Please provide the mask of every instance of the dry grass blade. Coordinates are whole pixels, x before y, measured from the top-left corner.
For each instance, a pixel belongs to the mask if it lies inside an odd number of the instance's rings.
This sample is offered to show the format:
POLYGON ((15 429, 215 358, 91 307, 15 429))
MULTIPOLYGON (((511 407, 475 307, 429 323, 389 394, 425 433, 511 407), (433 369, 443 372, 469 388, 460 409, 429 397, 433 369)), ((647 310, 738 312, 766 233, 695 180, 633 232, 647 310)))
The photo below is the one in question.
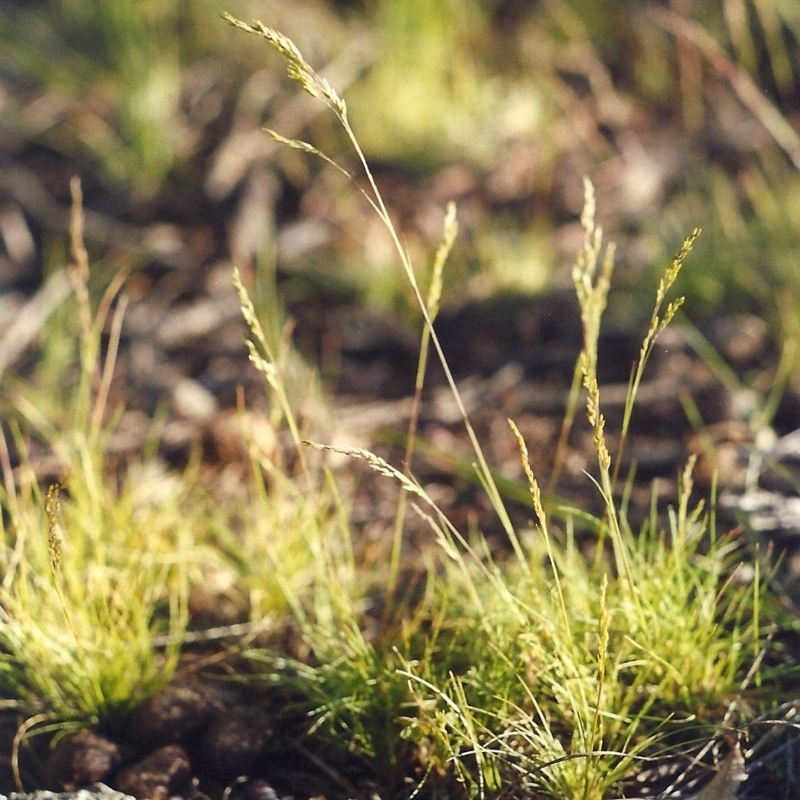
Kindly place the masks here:
POLYGON ((800 170, 800 137, 786 118, 771 102, 750 76, 731 59, 717 41, 699 24, 665 8, 650 4, 647 11, 657 24, 681 38, 693 44, 721 78, 728 82, 741 101, 745 105, 783 151, 796 169, 800 170))
POLYGON ((747 778, 744 757, 738 741, 736 741, 728 754, 721 763, 716 766, 716 773, 710 782, 699 792, 687 798, 687 800, 736 800, 739 787, 747 778))

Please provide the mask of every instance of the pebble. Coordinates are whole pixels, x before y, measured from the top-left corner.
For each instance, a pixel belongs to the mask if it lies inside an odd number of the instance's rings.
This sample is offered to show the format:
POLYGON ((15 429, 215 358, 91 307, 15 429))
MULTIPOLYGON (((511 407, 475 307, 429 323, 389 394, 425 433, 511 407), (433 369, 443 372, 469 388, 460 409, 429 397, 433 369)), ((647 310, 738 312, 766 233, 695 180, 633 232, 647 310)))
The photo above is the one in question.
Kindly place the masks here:
POLYGON ((0 800, 136 800, 132 796, 113 790, 101 782, 91 787, 69 792, 60 793, 49 791, 37 791, 30 793, 21 793, 15 792, 8 795, 0 795, 0 800))
POLYGON ((106 779, 120 764, 121 758, 118 746, 113 742, 98 735, 87 729, 83 729, 62 738, 51 752, 45 764, 46 785, 64 791, 72 791, 84 786, 95 784, 106 779))
POLYGON ((116 777, 115 785, 134 796, 151 800, 166 800, 192 787, 192 769, 189 756, 182 746, 172 744, 163 746, 139 761, 124 768, 116 777))

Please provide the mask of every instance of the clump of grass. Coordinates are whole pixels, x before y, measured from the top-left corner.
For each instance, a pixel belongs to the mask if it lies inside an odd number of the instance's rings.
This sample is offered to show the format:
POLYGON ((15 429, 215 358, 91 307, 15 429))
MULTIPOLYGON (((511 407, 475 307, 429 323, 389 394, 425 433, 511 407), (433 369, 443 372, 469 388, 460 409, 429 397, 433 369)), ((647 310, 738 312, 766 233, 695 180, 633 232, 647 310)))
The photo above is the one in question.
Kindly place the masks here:
MULTIPOLYGON (((0 440, 2 520, 0 524, 0 679, 5 698, 12 698, 28 718, 17 739, 33 728, 91 725, 115 728, 134 704, 166 683, 174 672, 188 618, 188 560, 193 552, 186 511, 195 500, 190 482, 173 481, 165 487, 163 475, 156 482, 140 477, 118 487, 114 481, 104 452, 116 416, 107 409, 109 384, 124 303, 119 304, 110 324, 111 336, 104 360, 100 356, 100 340, 118 283, 114 285, 95 311, 88 290, 88 260, 83 246, 80 186, 73 182, 72 263, 68 270, 75 290, 79 329, 77 351, 80 367, 64 429, 41 417, 35 405, 20 395, 9 398, 26 427, 44 439, 57 457, 63 471, 61 478, 41 488, 27 453, 28 438, 19 422, 9 422, 22 463, 13 470, 7 440, 0 440), (167 644, 155 644, 160 635, 167 644)), ((64 383, 70 366, 64 365, 64 383)))
MULTIPOLYGON (((360 574, 347 524, 315 526, 310 549, 322 557, 307 595, 290 594, 311 658, 291 671, 291 680, 306 695, 311 731, 341 743, 377 774, 398 779, 456 781, 471 795, 495 795, 512 786, 550 796, 599 800, 647 759, 665 750, 667 738, 703 736, 721 722, 763 646, 762 584, 758 576, 750 583, 730 580, 741 554, 734 542, 719 538, 703 504, 691 508, 692 461, 681 476, 677 506, 663 519, 656 511, 641 531, 632 531, 619 493, 617 468, 639 385, 657 337, 672 320, 683 300, 667 298, 698 233, 690 235, 664 274, 630 385, 619 445, 614 454, 608 443, 597 371, 599 331, 611 284, 614 248, 602 249, 602 233, 595 223, 593 190, 587 181, 583 222, 585 242, 574 271, 585 340, 576 369, 577 387, 582 387, 597 458, 597 476, 586 483, 602 497, 603 514, 595 518, 582 509, 572 510, 565 535, 552 532, 537 479, 529 467, 525 443, 514 424, 537 525, 530 533, 514 529, 467 415, 433 327, 434 306, 425 298, 350 124, 344 100, 312 68, 288 37, 258 22, 248 24, 226 15, 231 25, 264 38, 288 61, 290 75, 307 93, 327 104, 345 131, 365 172, 365 196, 385 226, 419 305, 427 337, 443 367, 474 450, 477 472, 508 536, 512 553, 502 564, 493 558, 483 537, 460 534, 408 470, 399 470, 366 450, 342 450, 398 483, 430 526, 434 546, 420 572, 420 588, 383 627, 369 626, 360 574), (586 558, 570 533, 575 518, 591 521, 599 544, 595 560, 586 558)), ((278 374, 270 360, 255 360, 280 398, 278 374)), ((309 143, 270 134, 280 142, 331 161, 309 143)), ((394 531, 391 564, 397 565, 403 531, 400 523, 394 531)), ((258 653, 275 671, 270 678, 279 680, 285 663, 258 653)), ((388 593, 384 602, 398 603, 395 592, 388 593)), ((316 492, 329 490, 329 484, 316 483, 316 492)), ((258 340, 257 322, 247 319, 258 340)))
POLYGON ((3 653, 0 664, 3 685, 28 713, 37 712, 49 721, 113 725, 139 700, 167 681, 174 670, 187 617, 185 565, 180 564, 188 543, 181 519, 174 506, 151 506, 134 491, 118 496, 101 487, 104 477, 91 470, 88 475, 76 464, 65 484, 51 484, 44 495, 34 484, 14 487, 7 468, 4 504, 11 520, 3 525, 2 572, 2 632, 3 653), (163 654, 153 644, 154 635, 169 632, 169 643, 163 654))

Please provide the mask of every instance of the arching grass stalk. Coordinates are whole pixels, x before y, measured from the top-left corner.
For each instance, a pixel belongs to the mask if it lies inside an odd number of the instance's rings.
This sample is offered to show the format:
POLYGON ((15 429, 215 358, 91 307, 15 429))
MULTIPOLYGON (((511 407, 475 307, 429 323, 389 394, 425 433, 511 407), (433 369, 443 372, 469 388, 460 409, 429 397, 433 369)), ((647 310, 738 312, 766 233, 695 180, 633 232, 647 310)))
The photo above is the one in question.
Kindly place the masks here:
POLYGON ((649 360, 658 337, 671 323, 684 302, 684 297, 680 296, 668 302, 662 316, 662 310, 668 294, 677 279, 685 260, 691 251, 694 243, 700 234, 700 229, 695 228, 685 240, 660 279, 648 329, 642 342, 638 358, 631 374, 624 410, 619 444, 616 455, 616 466, 614 474, 614 482, 616 482, 622 454, 627 437, 634 406, 646 365, 649 360))
POLYGON ((282 417, 286 423, 300 463, 300 471, 306 480, 311 479, 302 444, 302 438, 296 415, 293 410, 291 401, 286 390, 286 385, 282 377, 278 355, 272 347, 258 318, 253 302, 242 282, 238 268, 234 268, 233 282, 238 294, 244 320, 252 334, 253 338, 246 340, 250 361, 264 378, 270 390, 277 399, 282 417), (266 356, 261 355, 259 348, 266 356))
POLYGON ((602 413, 598 377, 598 348, 601 320, 606 307, 614 261, 614 243, 607 244, 604 253, 602 229, 595 223, 595 201, 594 188, 589 179, 584 179, 584 207, 581 218, 585 241, 574 266, 572 277, 581 312, 583 345, 577 362, 586 396, 586 410, 589 423, 593 431, 593 442, 599 468, 598 489, 602 497, 606 513, 606 523, 611 534, 617 572, 633 585, 633 577, 622 540, 621 528, 613 493, 612 462, 605 435, 605 419, 602 413))
POLYGON ((392 242, 430 335, 430 340, 440 362, 476 459, 479 478, 487 493, 515 553, 521 564, 526 562, 524 551, 517 535, 475 432, 439 339, 433 325, 433 319, 419 284, 407 251, 401 241, 363 151, 349 122, 346 103, 326 79, 319 75, 308 63, 292 40, 280 32, 257 21, 248 24, 226 12, 222 16, 228 23, 241 30, 265 39, 288 63, 287 74, 309 95, 325 103, 335 116, 345 133, 362 168, 368 184, 368 190, 360 186, 352 175, 329 157, 307 142, 295 139, 289 139, 272 130, 267 131, 277 142, 321 158, 343 174, 359 189, 384 226, 392 242))
POLYGON ((118 272, 105 291, 96 311, 92 311, 89 289, 89 262, 84 240, 83 196, 80 180, 75 176, 70 183, 72 205, 70 223, 70 262, 67 272, 75 298, 79 323, 79 338, 80 380, 76 395, 74 422, 76 430, 86 430, 89 450, 98 451, 107 421, 108 399, 121 333, 122 322, 127 306, 127 298, 118 296, 128 273, 124 270, 118 272), (100 359, 100 346, 103 331, 110 319, 110 332, 107 355, 100 359), (111 309, 116 299, 117 303, 112 316, 111 309))

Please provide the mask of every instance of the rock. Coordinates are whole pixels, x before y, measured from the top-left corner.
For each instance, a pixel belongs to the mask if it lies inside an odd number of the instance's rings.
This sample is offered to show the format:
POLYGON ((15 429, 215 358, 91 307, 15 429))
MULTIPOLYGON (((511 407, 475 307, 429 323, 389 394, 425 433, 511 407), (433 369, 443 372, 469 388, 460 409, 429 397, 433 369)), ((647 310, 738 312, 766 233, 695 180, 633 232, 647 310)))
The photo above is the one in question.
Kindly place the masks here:
POLYGON ((246 782, 244 786, 244 794, 245 800, 279 800, 278 796, 272 786, 266 780, 257 778, 246 782))
POLYGON ((255 707, 238 707, 217 720, 204 735, 200 749, 204 771, 224 779, 230 779, 242 774, 250 773, 257 767, 265 752, 266 746, 272 736, 270 716, 263 708, 255 707))
POLYGON ((116 744, 86 729, 82 729, 61 739, 55 747, 47 760, 44 771, 47 784, 69 792, 106 779, 121 763, 121 757, 116 744))
POLYGON ((191 789, 192 770, 190 760, 186 751, 178 745, 167 745, 157 750, 143 759, 121 770, 117 776, 115 783, 117 789, 138 798, 146 798, 146 800, 166 800, 170 797, 185 793, 191 789))
POLYGON ((98 783, 93 786, 70 792, 60 793, 49 791, 36 791, 32 793, 12 793, 8 796, 0 794, 0 800, 136 800, 132 797, 114 790, 102 783, 98 783))
POLYGON ((189 683, 176 683, 168 686, 138 706, 133 713, 129 728, 129 738, 140 744, 144 743, 153 746, 186 742, 189 737, 207 728, 219 714, 223 704, 220 694, 207 685, 200 686, 189 683))

